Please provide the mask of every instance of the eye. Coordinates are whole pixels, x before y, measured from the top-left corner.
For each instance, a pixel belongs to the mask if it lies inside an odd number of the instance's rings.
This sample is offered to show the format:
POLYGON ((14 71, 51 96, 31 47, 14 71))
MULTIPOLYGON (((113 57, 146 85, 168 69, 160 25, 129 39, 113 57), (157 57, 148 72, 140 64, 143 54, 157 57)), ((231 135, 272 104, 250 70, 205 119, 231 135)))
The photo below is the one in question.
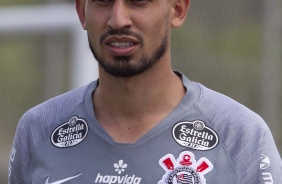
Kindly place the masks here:
POLYGON ((114 0, 94 0, 92 1, 98 5, 103 6, 110 4, 114 2, 114 0))
POLYGON ((139 5, 143 5, 148 3, 149 2, 153 0, 129 0, 131 3, 139 5))

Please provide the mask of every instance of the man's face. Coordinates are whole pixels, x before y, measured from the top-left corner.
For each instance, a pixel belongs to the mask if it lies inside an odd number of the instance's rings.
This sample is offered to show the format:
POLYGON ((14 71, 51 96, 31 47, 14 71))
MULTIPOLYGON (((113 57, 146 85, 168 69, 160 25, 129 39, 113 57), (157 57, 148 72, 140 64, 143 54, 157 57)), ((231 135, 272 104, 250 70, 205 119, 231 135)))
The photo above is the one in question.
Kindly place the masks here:
POLYGON ((89 0, 86 2, 85 17, 85 28, 88 32, 89 43, 91 50, 99 64, 107 73, 117 77, 130 77, 141 73, 157 63, 168 50, 170 30, 170 24, 171 6, 170 1, 164 0, 89 0))

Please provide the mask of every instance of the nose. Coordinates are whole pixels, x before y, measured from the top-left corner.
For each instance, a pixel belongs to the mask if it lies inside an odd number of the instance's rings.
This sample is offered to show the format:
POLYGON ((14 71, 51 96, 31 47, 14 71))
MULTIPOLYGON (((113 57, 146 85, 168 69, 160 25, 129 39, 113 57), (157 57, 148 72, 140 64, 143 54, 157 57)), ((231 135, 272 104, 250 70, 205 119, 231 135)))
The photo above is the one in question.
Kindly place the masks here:
POLYGON ((125 27, 129 28, 132 24, 131 18, 130 15, 130 10, 128 6, 127 6, 125 1, 121 0, 116 0, 113 5, 112 8, 110 16, 107 22, 107 26, 108 26, 116 30, 119 30, 125 27))

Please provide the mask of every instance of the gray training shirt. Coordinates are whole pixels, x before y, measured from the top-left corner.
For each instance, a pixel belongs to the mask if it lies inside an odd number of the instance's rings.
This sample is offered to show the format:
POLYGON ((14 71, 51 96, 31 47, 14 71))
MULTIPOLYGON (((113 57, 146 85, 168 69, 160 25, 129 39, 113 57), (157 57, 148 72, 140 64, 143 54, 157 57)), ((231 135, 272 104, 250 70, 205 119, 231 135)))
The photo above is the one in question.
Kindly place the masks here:
POLYGON ((133 144, 124 144, 116 143, 105 131, 97 121, 93 107, 92 94, 99 82, 95 81, 86 86, 56 97, 29 110, 21 119, 18 126, 11 151, 9 167, 9 184, 147 184, 282 184, 282 166, 280 157, 269 129, 266 124, 259 116, 242 105, 227 97, 211 90, 198 83, 193 82, 178 72, 187 90, 186 94, 178 106, 161 122, 133 144))

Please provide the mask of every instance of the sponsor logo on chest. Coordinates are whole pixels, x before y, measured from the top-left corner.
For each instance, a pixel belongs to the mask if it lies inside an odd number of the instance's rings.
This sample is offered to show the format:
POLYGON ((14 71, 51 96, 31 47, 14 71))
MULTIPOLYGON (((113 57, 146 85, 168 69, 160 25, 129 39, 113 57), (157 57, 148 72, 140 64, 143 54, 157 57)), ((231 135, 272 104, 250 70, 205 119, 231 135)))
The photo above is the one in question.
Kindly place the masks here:
POLYGON ((114 169, 117 173, 117 175, 103 175, 100 173, 97 174, 95 181, 95 183, 100 184, 140 184, 142 179, 143 178, 138 177, 134 175, 123 174, 128 166, 123 160, 119 160, 119 162, 114 164, 114 169))
POLYGON ((57 147, 62 148, 72 147, 80 143, 84 140, 87 135, 88 131, 88 126, 85 120, 81 119, 76 116, 73 116, 68 122, 61 125, 54 130, 51 136, 51 141, 53 145, 57 147))
POLYGON ((172 133, 174 138, 176 142, 182 146, 197 150, 206 151, 206 150, 210 150, 216 147, 219 141, 218 134, 210 128, 206 126, 204 122, 200 121, 196 120, 198 121, 190 122, 180 122, 176 124, 173 128, 172 133))

